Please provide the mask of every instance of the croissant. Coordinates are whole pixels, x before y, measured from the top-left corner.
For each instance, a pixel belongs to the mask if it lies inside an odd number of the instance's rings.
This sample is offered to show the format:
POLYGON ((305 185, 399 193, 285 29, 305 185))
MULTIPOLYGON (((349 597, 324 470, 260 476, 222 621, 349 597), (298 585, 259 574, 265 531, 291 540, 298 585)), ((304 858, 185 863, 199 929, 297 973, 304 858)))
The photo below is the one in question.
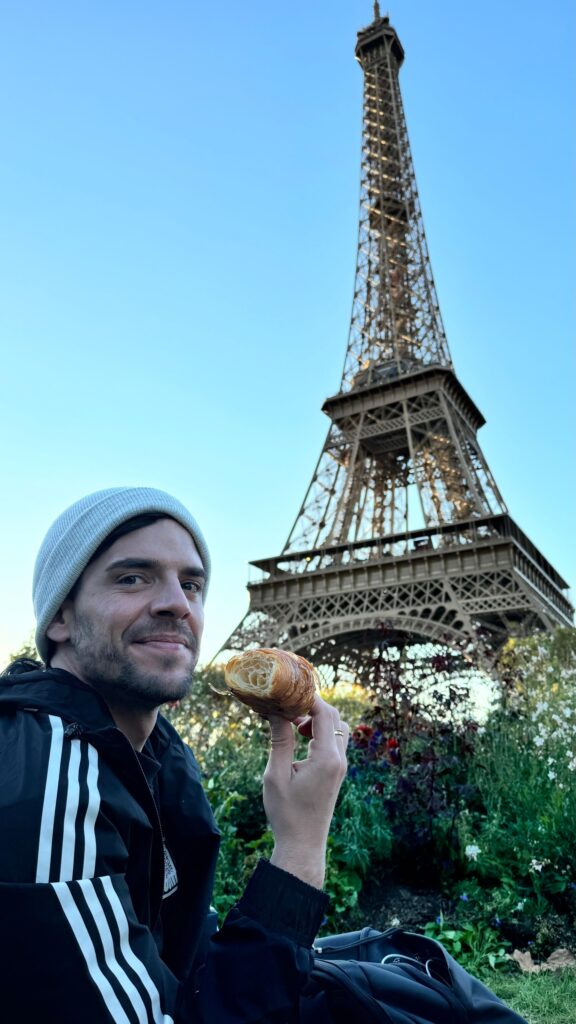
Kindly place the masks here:
POLYGON ((261 715, 276 714, 290 720, 308 713, 312 706, 318 685, 318 673, 304 657, 286 651, 264 648, 248 651, 232 657, 225 667, 225 682, 235 697, 261 715))

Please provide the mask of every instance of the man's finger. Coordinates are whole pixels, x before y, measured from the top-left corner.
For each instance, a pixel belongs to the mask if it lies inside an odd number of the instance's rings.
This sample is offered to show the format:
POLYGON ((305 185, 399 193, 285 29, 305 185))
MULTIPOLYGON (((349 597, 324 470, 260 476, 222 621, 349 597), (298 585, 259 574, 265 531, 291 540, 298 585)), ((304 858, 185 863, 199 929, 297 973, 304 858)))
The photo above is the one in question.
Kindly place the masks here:
POLYGON ((309 739, 312 738, 312 720, 310 716, 305 716, 305 717, 295 720, 293 724, 296 725, 298 733, 302 736, 309 739))
POLYGON ((341 749, 345 751, 347 747, 349 739, 349 727, 346 722, 341 720, 335 724, 335 734, 337 742, 341 745, 341 749))
MULTIPOLYGON (((347 749, 350 731, 347 723, 338 718, 334 717, 334 734, 338 743, 343 751, 347 749)), ((309 739, 313 739, 313 719, 308 715, 307 717, 298 721, 293 723, 297 728, 298 733, 303 737, 309 739)))
MULTIPOLYGON (((311 746, 334 749, 337 740, 346 740, 348 736, 340 737, 336 731, 345 732, 337 709, 329 705, 321 699, 317 697, 310 712, 313 738, 311 746)), ((336 749, 342 749, 341 745, 336 749)))
POLYGON ((291 770, 292 763, 294 758, 295 739, 291 723, 280 716, 270 715, 269 719, 271 734, 271 748, 267 768, 267 772, 291 770))

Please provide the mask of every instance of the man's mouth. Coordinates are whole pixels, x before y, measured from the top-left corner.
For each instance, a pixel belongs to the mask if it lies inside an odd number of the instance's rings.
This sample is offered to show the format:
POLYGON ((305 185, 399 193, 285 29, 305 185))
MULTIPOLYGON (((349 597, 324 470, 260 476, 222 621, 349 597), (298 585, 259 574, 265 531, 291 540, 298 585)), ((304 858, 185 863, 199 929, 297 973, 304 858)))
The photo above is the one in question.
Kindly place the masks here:
POLYGON ((180 648, 190 649, 191 645, 187 638, 177 634, 159 635, 155 634, 148 636, 139 638, 132 643, 162 650, 173 651, 180 648))

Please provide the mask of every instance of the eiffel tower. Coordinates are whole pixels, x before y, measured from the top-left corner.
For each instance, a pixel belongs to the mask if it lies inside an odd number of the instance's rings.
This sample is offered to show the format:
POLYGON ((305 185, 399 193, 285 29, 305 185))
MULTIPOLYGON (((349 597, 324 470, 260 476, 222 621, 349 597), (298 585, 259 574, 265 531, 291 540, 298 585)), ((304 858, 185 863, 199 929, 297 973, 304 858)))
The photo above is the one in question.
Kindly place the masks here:
POLYGON ((339 392, 323 403, 331 424, 314 475, 281 554, 252 562, 260 577, 249 584, 250 609, 221 651, 274 646, 297 652, 340 676, 345 669, 367 684, 378 644, 426 643, 493 656, 507 637, 572 624, 572 608, 564 592, 568 585, 511 518, 476 437, 485 419, 455 374, 443 326, 428 253, 399 85, 399 71, 405 55, 396 32, 375 2, 373 23, 358 33, 355 53, 364 73, 363 130, 359 232, 354 296, 348 344, 339 392))

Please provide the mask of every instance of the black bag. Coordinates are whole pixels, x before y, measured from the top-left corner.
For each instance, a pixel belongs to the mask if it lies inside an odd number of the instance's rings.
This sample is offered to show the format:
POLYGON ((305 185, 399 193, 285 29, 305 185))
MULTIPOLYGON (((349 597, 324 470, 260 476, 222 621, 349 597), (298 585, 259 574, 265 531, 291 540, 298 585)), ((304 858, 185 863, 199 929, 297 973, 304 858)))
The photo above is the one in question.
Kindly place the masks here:
POLYGON ((307 1009, 301 1015, 302 1022, 313 1021, 322 1024, 437 1024, 527 1024, 524 1020, 504 1004, 485 986, 461 967, 437 941, 395 927, 381 933, 368 927, 360 931, 317 939, 313 948, 315 964, 306 994, 307 1009))

